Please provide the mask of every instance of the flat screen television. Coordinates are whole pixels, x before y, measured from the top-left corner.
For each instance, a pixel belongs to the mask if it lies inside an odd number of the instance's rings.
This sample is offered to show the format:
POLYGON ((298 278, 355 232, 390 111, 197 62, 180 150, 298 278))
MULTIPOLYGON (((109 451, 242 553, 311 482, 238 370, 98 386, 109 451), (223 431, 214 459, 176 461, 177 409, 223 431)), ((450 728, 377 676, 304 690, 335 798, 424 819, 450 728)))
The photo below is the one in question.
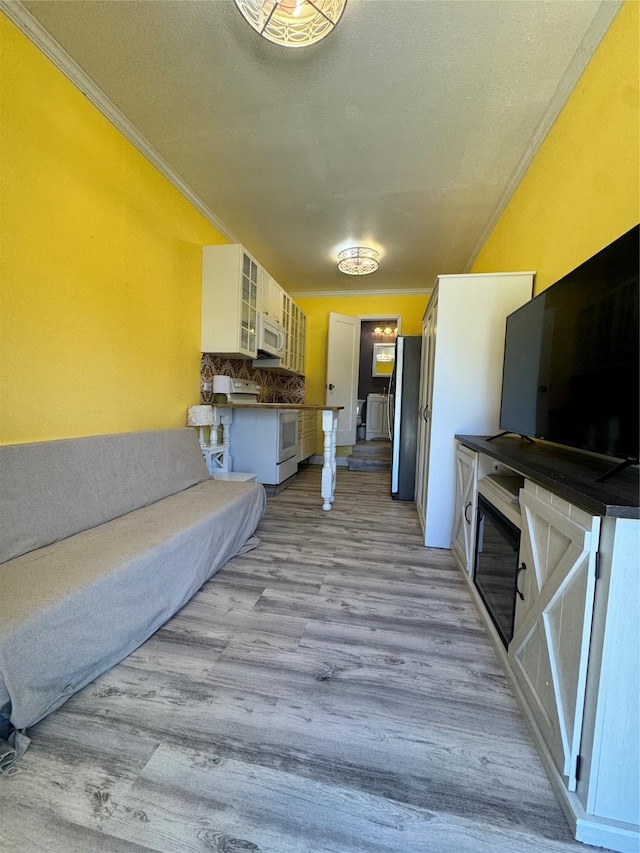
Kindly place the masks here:
POLYGON ((500 430, 625 460, 639 460, 639 232, 637 226, 507 317, 500 419, 500 430))

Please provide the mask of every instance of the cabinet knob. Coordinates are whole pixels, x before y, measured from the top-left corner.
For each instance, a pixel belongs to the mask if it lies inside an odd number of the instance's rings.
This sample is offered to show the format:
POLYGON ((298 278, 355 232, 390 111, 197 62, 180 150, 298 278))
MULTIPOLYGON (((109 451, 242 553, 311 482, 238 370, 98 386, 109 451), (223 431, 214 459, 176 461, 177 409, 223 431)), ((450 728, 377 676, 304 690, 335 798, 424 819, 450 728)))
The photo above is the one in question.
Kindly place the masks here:
POLYGON ((520 573, 526 570, 527 568, 526 564, 523 561, 520 566, 517 570, 515 580, 515 589, 517 594, 523 602, 525 600, 525 596, 520 590, 518 586, 518 581, 520 573))
POLYGON ((330 383, 326 386, 325 387, 329 390, 334 390, 334 384, 330 383))

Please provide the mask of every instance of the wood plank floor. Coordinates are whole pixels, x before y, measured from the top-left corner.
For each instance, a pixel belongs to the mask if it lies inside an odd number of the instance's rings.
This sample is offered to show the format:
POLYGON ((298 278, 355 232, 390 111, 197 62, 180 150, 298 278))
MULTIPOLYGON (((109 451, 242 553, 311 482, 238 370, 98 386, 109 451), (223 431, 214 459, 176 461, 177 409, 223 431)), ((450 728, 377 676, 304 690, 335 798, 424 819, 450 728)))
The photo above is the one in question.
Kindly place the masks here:
POLYGON ((323 514, 319 494, 319 467, 300 473, 293 486, 271 499, 258 531, 262 546, 229 562, 187 606, 133 654, 31 730, 32 745, 12 775, 0 777, 0 850, 4 853, 71 853, 140 851, 242 853, 580 853, 590 849, 573 841, 493 652, 448 552, 422 548, 414 504, 393 502, 388 495, 389 474, 339 471, 334 510, 323 514))

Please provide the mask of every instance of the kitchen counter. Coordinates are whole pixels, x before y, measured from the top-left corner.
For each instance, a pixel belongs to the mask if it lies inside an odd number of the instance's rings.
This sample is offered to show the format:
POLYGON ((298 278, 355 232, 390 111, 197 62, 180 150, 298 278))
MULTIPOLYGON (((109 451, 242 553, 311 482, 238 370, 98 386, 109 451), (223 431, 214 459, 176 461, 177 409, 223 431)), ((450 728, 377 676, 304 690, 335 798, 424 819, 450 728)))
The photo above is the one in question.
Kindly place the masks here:
POLYGON ((303 404, 279 403, 214 403, 213 407, 220 417, 224 429, 225 443, 229 444, 229 430, 232 422, 233 410, 242 409, 290 411, 314 411, 322 413, 322 427, 324 435, 324 450, 321 483, 322 510, 329 511, 333 502, 336 482, 336 440, 338 420, 338 412, 342 410, 344 406, 334 406, 303 404))
POLYGON ((217 408, 236 408, 273 409, 293 411, 327 411, 336 412, 342 410, 344 406, 333 406, 306 404, 278 403, 213 403, 212 405, 217 408))

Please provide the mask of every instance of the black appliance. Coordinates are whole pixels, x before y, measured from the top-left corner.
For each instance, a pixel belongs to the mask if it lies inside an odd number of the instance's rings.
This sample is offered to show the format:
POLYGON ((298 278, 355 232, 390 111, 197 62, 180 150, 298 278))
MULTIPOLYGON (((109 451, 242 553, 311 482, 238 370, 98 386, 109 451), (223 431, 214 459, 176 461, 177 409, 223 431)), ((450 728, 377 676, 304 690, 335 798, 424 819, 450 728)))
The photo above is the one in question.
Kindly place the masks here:
POLYGON ((388 399, 394 403, 389 422, 392 444, 391 479, 391 494, 395 500, 414 501, 415 485, 418 415, 420 386, 421 336, 399 336, 396 341, 394 368, 390 384, 388 399))
POLYGON ((637 462, 639 449, 639 226, 634 228, 507 317, 500 423, 501 430, 637 462))
POLYGON ((474 583, 506 648, 513 637, 517 585, 520 530, 482 495, 478 495, 474 583))

